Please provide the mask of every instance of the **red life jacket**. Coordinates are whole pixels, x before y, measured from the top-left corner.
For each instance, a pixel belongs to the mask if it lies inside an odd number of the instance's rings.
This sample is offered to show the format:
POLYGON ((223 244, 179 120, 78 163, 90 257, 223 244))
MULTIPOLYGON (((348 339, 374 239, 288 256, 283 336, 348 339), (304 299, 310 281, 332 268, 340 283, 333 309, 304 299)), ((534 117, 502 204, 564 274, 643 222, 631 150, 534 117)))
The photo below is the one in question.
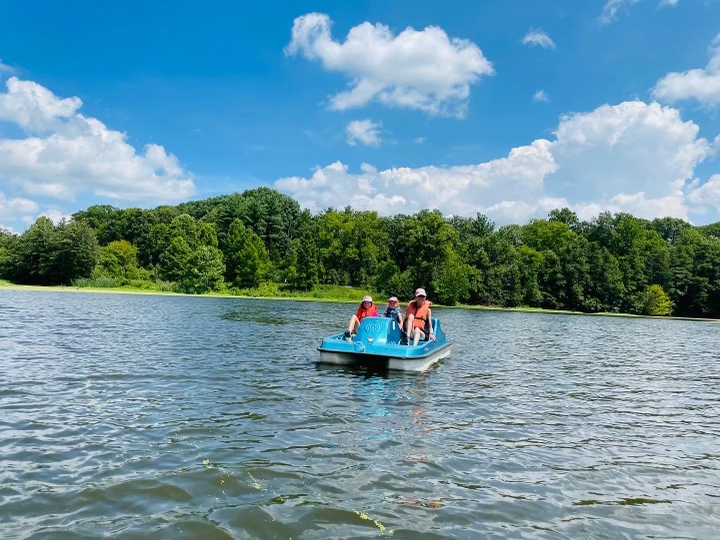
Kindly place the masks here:
POLYGON ((360 323, 366 317, 377 317, 378 315, 377 307, 372 303, 367 309, 363 307, 363 304, 361 303, 357 310, 356 315, 360 323))
POLYGON ((426 324, 428 317, 428 312, 431 302, 427 300, 419 307, 416 305, 415 300, 408 302, 406 313, 406 317, 410 315, 414 315, 413 328, 419 328, 425 331, 426 324))

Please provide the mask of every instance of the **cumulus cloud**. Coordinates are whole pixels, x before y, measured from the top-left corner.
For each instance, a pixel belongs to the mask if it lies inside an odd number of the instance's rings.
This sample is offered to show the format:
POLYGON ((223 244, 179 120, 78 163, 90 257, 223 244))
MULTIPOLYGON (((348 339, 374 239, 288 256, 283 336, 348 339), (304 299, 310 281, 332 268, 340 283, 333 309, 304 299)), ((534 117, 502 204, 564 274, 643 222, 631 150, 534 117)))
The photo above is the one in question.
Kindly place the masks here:
MULTIPOLYGON (((604 6, 603 11, 600 17, 600 21, 605 24, 607 24, 615 20, 618 14, 622 10, 627 10, 632 6, 641 1, 642 0, 607 0, 604 6)), ((659 5, 661 7, 669 6, 673 7, 677 5, 679 0, 660 0, 659 5)))
MULTIPOLYGON (((484 212, 501 223, 522 222, 531 217, 543 216, 552 208, 569 206, 587 218, 603 210, 632 212, 636 215, 649 218, 666 215, 687 218, 689 185, 695 166, 711 154, 711 145, 706 139, 698 137, 698 126, 681 118, 677 110, 654 103, 650 104, 634 101, 613 106, 605 105, 591 112, 561 117, 553 140, 538 139, 529 145, 512 149, 506 157, 472 165, 445 167, 397 168, 382 170, 364 164, 360 173, 352 173, 345 164, 338 162, 316 170, 309 178, 292 177, 276 180, 275 187, 293 196, 304 206, 315 211, 330 207, 342 207, 349 204, 358 209, 375 210, 382 214, 413 213, 424 208, 439 208, 444 214, 467 215, 484 212)), ((704 189, 706 199, 714 188, 704 189)), ((692 200, 703 198, 701 193, 692 200)))
POLYGON ((85 116, 78 112, 82 104, 78 97, 59 98, 46 88, 34 82, 11 77, 6 83, 7 92, 0 92, 0 122, 9 122, 20 128, 26 136, 20 138, 0 138, 0 182, 28 194, 53 199, 71 200, 85 192, 116 200, 157 203, 183 200, 193 193, 194 185, 191 175, 184 170, 174 155, 168 154, 162 146, 149 143, 140 153, 128 143, 125 134, 110 129, 97 119, 85 116))
POLYGON ((538 90, 533 96, 533 101, 538 102, 549 102, 549 99, 547 95, 544 90, 538 90))
POLYGON ((692 176, 695 166, 709 155, 710 145, 706 139, 698 137, 699 127, 691 121, 683 121, 678 110, 655 103, 647 104, 640 101, 633 101, 614 106, 604 105, 589 113, 563 116, 555 133, 556 139, 551 152, 561 165, 558 173, 547 179, 546 185, 550 193, 560 193, 574 200, 605 200, 619 193, 643 193, 652 198, 666 195, 669 189, 678 189, 692 176))
POLYGON ((381 140, 381 135, 380 133, 381 123, 367 120, 360 120, 352 121, 347 125, 346 130, 347 144, 354 146, 360 144, 367 146, 379 147, 381 140))
POLYGON ((543 48, 555 48, 556 46, 552 39, 541 29, 532 29, 523 37, 522 43, 527 45, 534 46, 539 46, 543 48))
POLYGON ((720 174, 717 174, 710 177, 710 179, 704 184, 700 186, 694 185, 689 191, 688 196, 688 200, 692 205, 696 205, 702 208, 709 206, 713 207, 720 212, 720 174))
POLYGON ((712 155, 716 157, 720 157, 720 135, 716 136, 712 145, 711 152, 712 155))
POLYGON ((540 139, 529 146, 512 149, 507 157, 475 165, 450 167, 394 168, 381 171, 365 166, 360 174, 350 174, 347 165, 337 162, 323 168, 317 169, 309 179, 296 177, 280 179, 275 183, 275 187, 292 195, 304 206, 316 211, 331 206, 344 206, 350 203, 354 208, 375 210, 384 214, 415 212, 425 208, 438 208, 448 213, 470 215, 499 201, 513 198, 520 193, 530 202, 542 197, 542 178, 556 167, 549 150, 550 142, 540 139))
POLYGON ((695 99, 701 104, 710 107, 720 106, 720 34, 714 40, 710 48, 711 58, 705 69, 693 69, 680 73, 676 72, 670 73, 658 81, 652 92, 654 98, 665 102, 672 103, 684 100, 695 99))
POLYGON ((31 200, 17 197, 10 199, 2 192, 0 192, 0 223, 10 223, 22 218, 35 216, 39 209, 37 203, 31 200))
POLYGON ((331 21, 327 14, 310 13, 295 19, 291 34, 291 41, 285 49, 287 55, 300 55, 309 60, 319 60, 326 70, 342 73, 348 77, 350 89, 336 94, 330 98, 330 109, 341 110, 364 106, 374 100, 388 106, 421 110, 429 114, 465 115, 470 92, 470 86, 481 78, 494 74, 491 62, 486 59, 478 46, 469 40, 449 37, 443 29, 431 26, 419 31, 409 27, 396 35, 385 25, 366 22, 352 28, 343 42, 334 40, 331 35, 331 21))

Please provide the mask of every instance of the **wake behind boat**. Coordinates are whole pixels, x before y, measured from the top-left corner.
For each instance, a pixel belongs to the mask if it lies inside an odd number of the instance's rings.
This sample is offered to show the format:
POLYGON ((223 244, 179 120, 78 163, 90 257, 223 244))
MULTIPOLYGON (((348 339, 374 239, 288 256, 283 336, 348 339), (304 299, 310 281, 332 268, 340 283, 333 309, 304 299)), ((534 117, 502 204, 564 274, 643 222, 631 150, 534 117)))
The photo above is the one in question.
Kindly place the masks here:
POLYGON ((413 371, 425 371, 440 360, 449 356, 451 351, 451 343, 444 334, 438 319, 432 318, 433 331, 436 340, 421 341, 417 346, 409 345, 396 319, 377 317, 366 317, 359 326, 357 334, 351 339, 345 338, 343 333, 337 334, 324 338, 320 347, 320 362, 338 365, 364 365, 382 367, 392 370, 413 371))

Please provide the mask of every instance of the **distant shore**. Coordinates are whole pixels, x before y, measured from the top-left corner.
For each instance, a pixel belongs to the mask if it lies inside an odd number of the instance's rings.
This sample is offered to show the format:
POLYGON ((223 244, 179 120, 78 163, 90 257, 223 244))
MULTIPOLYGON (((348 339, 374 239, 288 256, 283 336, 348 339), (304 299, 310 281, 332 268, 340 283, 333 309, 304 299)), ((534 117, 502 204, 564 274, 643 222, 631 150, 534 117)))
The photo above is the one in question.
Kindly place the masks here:
MULTIPOLYGON (((162 291, 128 287, 103 288, 99 287, 50 286, 21 285, 0 281, 0 290, 38 291, 51 292, 117 294, 127 294, 161 296, 200 297, 235 299, 277 300, 292 301, 306 301, 355 304, 357 301, 344 298, 338 298, 324 295, 312 296, 309 293, 283 296, 245 295, 231 294, 214 292, 202 294, 188 294, 169 291, 162 291)), ((509 307, 474 305, 468 305, 444 306, 440 304, 433 304, 444 309, 461 309, 483 311, 494 311, 528 313, 610 317, 654 319, 688 321, 719 323, 720 319, 666 316, 654 316, 606 312, 592 313, 564 310, 558 310, 530 307, 509 307)), ((384 302, 378 302, 380 306, 384 302)))
POLYGON ((214 292, 199 294, 193 294, 128 287, 115 287, 111 288, 99 287, 53 286, 27 285, 21 285, 10 283, 0 283, 0 292, 4 289, 10 290, 56 292, 79 293, 125 294, 164 296, 194 297, 199 298, 203 297, 237 299, 256 299, 277 300, 310 301, 341 303, 358 303, 352 300, 337 298, 301 296, 265 296, 243 295, 214 292))

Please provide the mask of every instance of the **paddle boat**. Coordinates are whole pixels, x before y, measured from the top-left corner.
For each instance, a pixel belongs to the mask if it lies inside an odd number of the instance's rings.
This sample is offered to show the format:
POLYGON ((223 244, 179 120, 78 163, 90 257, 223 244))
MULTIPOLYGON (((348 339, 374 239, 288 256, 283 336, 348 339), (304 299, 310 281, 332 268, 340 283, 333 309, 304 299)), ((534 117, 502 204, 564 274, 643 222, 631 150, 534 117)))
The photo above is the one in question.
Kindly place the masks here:
POLYGON ((337 334, 324 338, 318 350, 320 351, 320 362, 338 365, 361 365, 384 368, 391 370, 414 371, 425 371, 440 360, 449 356, 451 352, 451 343, 444 334, 438 319, 432 318, 434 340, 420 341, 417 346, 409 343, 396 319, 382 317, 366 317, 361 323, 356 336, 347 339, 343 333, 337 334))

